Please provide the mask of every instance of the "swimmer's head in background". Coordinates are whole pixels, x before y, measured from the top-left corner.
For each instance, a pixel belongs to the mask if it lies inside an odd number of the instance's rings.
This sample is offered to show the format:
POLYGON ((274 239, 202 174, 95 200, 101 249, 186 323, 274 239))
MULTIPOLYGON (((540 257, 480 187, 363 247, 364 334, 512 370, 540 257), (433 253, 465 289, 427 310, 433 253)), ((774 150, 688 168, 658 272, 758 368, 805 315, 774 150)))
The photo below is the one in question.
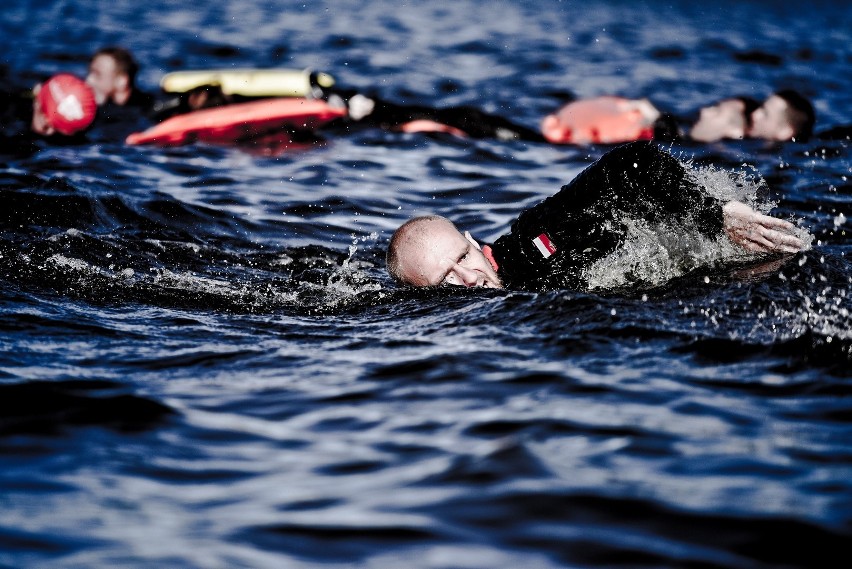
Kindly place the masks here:
POLYGON ((745 108, 745 116, 746 122, 748 129, 752 129, 753 119, 753 114, 755 110, 759 107, 761 103, 757 100, 751 97, 745 96, 735 97, 742 102, 745 108))
POLYGON ((88 128, 94 120, 97 108, 93 91, 84 81, 72 75, 63 73, 52 77, 39 86, 35 97, 32 127, 35 132, 45 135, 57 133, 69 136, 88 128))
POLYGON ((807 140, 811 136, 815 122, 815 111, 809 100, 794 90, 787 89, 776 92, 765 100, 752 114, 753 123, 749 135, 754 138, 778 141, 786 141, 794 139, 801 141, 807 140))
POLYGON ((747 137, 751 128, 751 118, 753 111, 760 105, 757 101, 749 97, 740 96, 723 99, 710 105, 700 108, 698 118, 690 130, 690 138, 702 142, 713 142, 724 139, 741 139, 747 137))
POLYGON ((138 71, 138 65, 130 52, 122 47, 105 47, 95 52, 90 61, 86 81, 93 89, 95 93, 97 104, 101 105, 110 100, 120 105, 124 105, 135 87, 135 82, 138 71))

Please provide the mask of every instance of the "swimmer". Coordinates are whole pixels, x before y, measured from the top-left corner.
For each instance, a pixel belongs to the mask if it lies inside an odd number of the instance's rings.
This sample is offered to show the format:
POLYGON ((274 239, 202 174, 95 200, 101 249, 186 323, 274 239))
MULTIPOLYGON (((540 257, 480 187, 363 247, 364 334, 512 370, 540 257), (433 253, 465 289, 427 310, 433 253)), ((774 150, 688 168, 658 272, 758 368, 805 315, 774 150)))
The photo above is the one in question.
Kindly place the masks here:
MULTIPOLYGON (((159 122, 177 114, 239 102, 223 95, 220 87, 216 85, 203 85, 188 92, 158 100, 152 95, 141 90, 135 83, 139 68, 137 63, 129 51, 120 47, 106 47, 98 50, 90 59, 86 81, 94 90, 100 111, 99 116, 107 123, 125 123, 128 128, 141 128, 138 120, 142 117, 154 122, 159 122)), ((120 139, 128 134, 120 130, 120 139)))
POLYGON ((447 219, 437 216, 427 216, 411 219, 395 231, 387 251, 387 270, 398 282, 419 287, 445 285, 533 290, 589 289, 585 270, 617 249, 624 242, 627 231, 623 216, 653 224, 677 223, 694 229, 708 238, 715 239, 724 232, 734 244, 751 253, 788 254, 805 250, 806 244, 794 234, 796 227, 789 222, 761 214, 739 201, 723 202, 707 194, 692 181, 685 167, 672 156, 649 142, 634 142, 615 149, 589 167, 556 194, 524 212, 515 220, 509 233, 498 238, 492 246, 480 246, 468 232, 462 233, 447 219))
POLYGON ((815 122, 815 113, 812 104, 804 97, 796 91, 787 89, 776 92, 767 98, 752 114, 752 126, 748 134, 749 137, 774 141, 807 140, 812 133, 815 122))
POLYGON ((328 93, 326 97, 330 104, 345 105, 350 113, 346 125, 366 126, 401 132, 441 132, 464 138, 492 138, 500 140, 521 140, 543 142, 543 137, 534 130, 514 123, 500 116, 488 113, 470 106, 439 108, 417 105, 402 105, 353 91, 338 89, 328 93))
POLYGON ((98 106, 112 104, 122 107, 127 106, 138 107, 146 111, 153 105, 153 97, 149 94, 143 92, 136 85, 136 78, 138 71, 138 65, 128 50, 118 47, 106 47, 97 51, 90 59, 86 81, 93 88, 98 106))
POLYGON ((688 138, 698 142, 714 142, 724 139, 741 139, 751 136, 752 124, 752 114, 758 107, 759 103, 750 97, 741 96, 723 99, 712 104, 699 109, 698 118, 689 131, 688 138))
POLYGON ((699 109, 697 120, 685 135, 672 115, 662 113, 647 99, 629 99, 611 96, 602 96, 570 102, 557 112, 549 115, 541 122, 541 132, 549 142, 560 144, 590 144, 594 143, 613 144, 641 140, 661 139, 666 140, 685 138, 700 142, 714 142, 725 139, 741 139, 747 136, 751 127, 751 114, 758 106, 757 101, 747 97, 733 97, 724 99, 699 109))

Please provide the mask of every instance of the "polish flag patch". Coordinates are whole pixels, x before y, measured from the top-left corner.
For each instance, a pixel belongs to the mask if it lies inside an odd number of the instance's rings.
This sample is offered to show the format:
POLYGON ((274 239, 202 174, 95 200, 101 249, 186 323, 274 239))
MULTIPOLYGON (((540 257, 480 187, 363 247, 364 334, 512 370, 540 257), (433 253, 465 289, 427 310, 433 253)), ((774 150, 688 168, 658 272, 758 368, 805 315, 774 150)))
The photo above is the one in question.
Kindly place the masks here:
POLYGON ((541 234, 532 240, 533 242, 544 258, 548 258, 557 250, 546 234, 541 234))

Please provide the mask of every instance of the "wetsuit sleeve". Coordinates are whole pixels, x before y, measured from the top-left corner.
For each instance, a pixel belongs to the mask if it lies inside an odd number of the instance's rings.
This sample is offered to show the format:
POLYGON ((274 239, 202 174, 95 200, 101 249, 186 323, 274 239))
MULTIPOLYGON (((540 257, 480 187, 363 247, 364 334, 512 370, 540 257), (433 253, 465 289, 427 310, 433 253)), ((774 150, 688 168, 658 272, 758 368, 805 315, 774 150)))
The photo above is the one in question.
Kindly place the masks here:
POLYGON ((624 218, 640 219, 650 224, 673 222, 686 225, 712 237, 721 233, 723 220, 722 203, 704 192, 678 160, 649 142, 635 142, 618 147, 585 170, 556 194, 522 213, 513 224, 509 234, 499 238, 494 245, 494 256, 500 267, 500 275, 509 287, 541 290, 560 288, 583 288, 583 270, 613 251, 624 239, 627 229, 624 218))
POLYGON ((513 123, 504 117, 487 113, 473 107, 463 106, 435 110, 433 120, 460 129, 473 138, 494 138, 502 140, 521 140, 539 142, 545 142, 544 138, 538 131, 513 123))
POLYGON ((142 113, 149 114, 153 111, 154 107, 156 101, 154 95, 143 91, 137 88, 134 88, 125 106, 136 108, 142 113))
POLYGON ((653 125, 653 139, 659 141, 672 141, 679 140, 684 138, 683 130, 681 127, 677 118, 670 114, 666 113, 656 119, 653 125))
POLYGON ((386 129, 395 128, 409 121, 424 119, 432 119, 434 110, 427 107, 408 105, 401 105, 374 97, 370 97, 374 102, 375 105, 373 111, 363 119, 360 122, 386 129))
POLYGON ((405 123, 417 120, 430 120, 456 128, 473 138, 496 138, 502 140, 521 140, 543 142, 544 138, 536 131, 514 123, 503 117, 487 113, 473 107, 466 106, 439 108, 417 105, 400 105, 375 97, 370 97, 375 103, 373 111, 358 122, 387 129, 395 128, 405 123))
POLYGON ((30 125, 32 121, 33 105, 33 98, 31 89, 7 90, 0 90, 0 154, 22 156, 30 156, 38 150, 37 141, 40 137, 31 131, 30 125))
MULTIPOLYGON (((5 132, 7 126, 16 123, 24 124, 28 128, 32 120, 33 108, 33 96, 31 90, 6 90, 0 90, 0 118, 3 121, 0 124, 5 132)), ((19 124, 13 125, 17 128, 19 124)))

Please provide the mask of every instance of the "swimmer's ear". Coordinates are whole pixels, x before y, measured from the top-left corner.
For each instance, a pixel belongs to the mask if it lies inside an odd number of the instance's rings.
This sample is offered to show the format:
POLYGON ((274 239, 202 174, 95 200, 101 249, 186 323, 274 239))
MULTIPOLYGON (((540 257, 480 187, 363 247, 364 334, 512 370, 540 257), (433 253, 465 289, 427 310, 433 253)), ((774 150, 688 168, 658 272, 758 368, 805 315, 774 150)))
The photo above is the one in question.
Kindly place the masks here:
POLYGON ((481 248, 477 241, 474 239, 468 231, 465 231, 464 234, 465 238, 477 249, 481 251, 481 248))
POLYGON ((121 74, 116 76, 116 82, 117 88, 123 90, 129 88, 129 76, 126 74, 121 74))

